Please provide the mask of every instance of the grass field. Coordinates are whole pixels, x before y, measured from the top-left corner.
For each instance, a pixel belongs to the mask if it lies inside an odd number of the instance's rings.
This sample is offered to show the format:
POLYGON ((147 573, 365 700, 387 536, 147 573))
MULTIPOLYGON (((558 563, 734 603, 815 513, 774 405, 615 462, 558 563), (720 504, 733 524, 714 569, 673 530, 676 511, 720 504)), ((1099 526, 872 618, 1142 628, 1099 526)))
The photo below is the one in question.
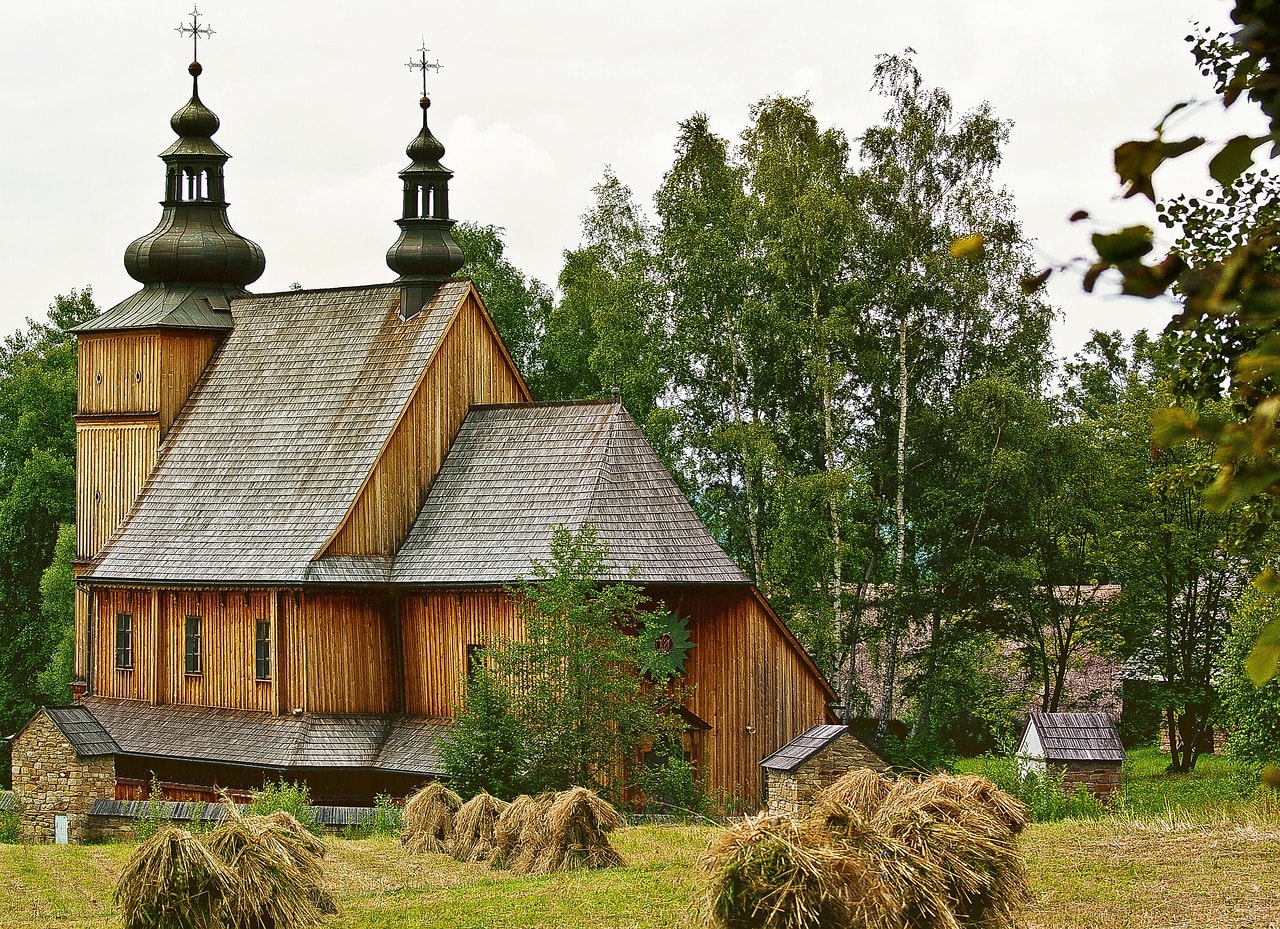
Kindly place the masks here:
MULTIPOLYGON (((1026 916, 1029 929, 1240 927, 1280 929, 1280 819, 1259 815, 1246 822, 1208 821, 1177 816, 1137 823, 1118 820, 1070 821, 1030 827, 1023 839, 1035 899, 1026 916)), ((575 926, 617 929, 689 926, 693 864, 715 830, 705 827, 641 827, 622 830, 615 842, 629 863, 625 868, 541 877, 518 877, 438 856, 406 857, 393 839, 330 840, 329 875, 341 912, 324 924, 333 927, 449 927, 453 929, 502 929, 575 926)), ((94 846, 0 846, 0 927, 103 927, 118 925, 110 898, 115 877, 133 850, 132 845, 94 846)))

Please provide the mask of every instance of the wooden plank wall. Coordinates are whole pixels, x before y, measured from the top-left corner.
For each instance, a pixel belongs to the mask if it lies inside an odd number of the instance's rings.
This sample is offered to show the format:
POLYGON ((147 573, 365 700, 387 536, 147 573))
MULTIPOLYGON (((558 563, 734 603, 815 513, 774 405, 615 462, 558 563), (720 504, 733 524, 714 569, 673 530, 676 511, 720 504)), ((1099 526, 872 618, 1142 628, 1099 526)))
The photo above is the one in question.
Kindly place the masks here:
POLYGON ((82 414, 159 413, 161 435, 166 434, 187 399, 224 334, 218 331, 166 330, 149 330, 85 335, 79 338, 78 359, 78 412, 82 414))
POLYGON ((451 717, 465 701, 466 649, 468 645, 487 645, 498 638, 518 638, 524 633, 513 602, 503 591, 496 589, 477 589, 462 591, 421 592, 403 597, 401 612, 402 642, 404 662, 406 712, 431 717, 451 717))
POLYGON ((153 418, 149 420, 136 419, 132 422, 82 421, 77 423, 76 515, 77 559, 87 560, 96 556, 111 535, 123 521, 155 464, 159 442, 158 423, 153 418))
POLYGON ((285 688, 283 713, 297 708, 316 713, 390 713, 399 711, 399 677, 390 612, 393 608, 390 598, 377 593, 323 592, 282 593, 281 612, 285 642, 281 645, 284 673, 281 684, 285 688))
POLYGON ((269 619, 269 594, 263 592, 161 591, 157 594, 160 606, 161 640, 164 644, 162 659, 164 689, 159 702, 268 711, 271 707, 271 682, 255 680, 255 643, 256 621, 269 619), (201 674, 185 674, 185 621, 187 616, 199 616, 201 620, 201 674))
POLYGON ((758 805, 761 799, 762 777, 758 762, 812 726, 828 721, 827 693, 796 647, 745 587, 693 588, 651 588, 650 594, 690 620, 690 630, 695 646, 689 654, 685 677, 693 692, 687 707, 713 727, 697 741, 702 757, 695 759, 707 776, 707 787, 758 805))
POLYGON ((471 404, 521 402, 529 399, 479 304, 469 295, 443 338, 362 491, 325 553, 334 554, 392 555, 403 541, 420 509, 428 489, 471 404))
POLYGON ((99 589, 94 590, 93 603, 92 659, 93 663, 92 685, 94 693, 102 696, 151 702, 155 697, 155 682, 151 669, 155 663, 155 627, 151 621, 152 597, 149 590, 99 589), (129 671, 116 669, 116 622, 118 613, 129 613, 133 618, 133 668, 129 671))

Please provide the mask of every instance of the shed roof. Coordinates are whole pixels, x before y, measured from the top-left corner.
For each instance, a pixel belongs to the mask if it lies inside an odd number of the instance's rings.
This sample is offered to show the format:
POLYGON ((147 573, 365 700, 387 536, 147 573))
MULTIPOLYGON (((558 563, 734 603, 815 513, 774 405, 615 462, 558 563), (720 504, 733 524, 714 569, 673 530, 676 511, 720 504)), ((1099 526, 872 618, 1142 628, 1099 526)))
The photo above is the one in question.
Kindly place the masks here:
POLYGON ((115 754, 118 750, 116 742, 89 710, 82 706, 48 707, 43 710, 67 739, 78 756, 86 757, 115 754))
POLYGON ((841 725, 819 725, 813 727, 794 739, 760 762, 760 767, 791 773, 841 737, 849 733, 848 727, 841 725))
POLYGON ((393 580, 409 584, 505 583, 531 575, 531 560, 547 558, 553 526, 562 525, 572 530, 591 523, 610 548, 606 579, 661 583, 750 583, 709 533, 624 407, 615 401, 474 406, 455 439, 413 528, 396 557, 393 580))
POLYGON ((117 754, 166 757, 201 762, 252 766, 256 768, 311 768, 352 767, 437 776, 444 774, 436 743, 447 731, 448 723, 439 719, 405 716, 307 714, 279 717, 263 712, 180 705, 153 706, 142 702, 88 697, 82 706, 114 740, 117 754))
POLYGON ((407 321, 398 318, 400 289, 394 285, 274 294, 234 301, 235 328, 215 355, 161 449, 155 470, 128 517, 89 573, 95 579, 207 582, 304 582, 313 559, 340 524, 471 284, 463 281, 444 284, 423 311, 407 321))
POLYGON ((1044 751, 1044 757, 1050 761, 1097 761, 1122 762, 1125 758, 1125 749, 1112 720, 1104 713, 1071 713, 1067 712, 1049 713, 1033 710, 1027 727, 1034 726, 1044 751))

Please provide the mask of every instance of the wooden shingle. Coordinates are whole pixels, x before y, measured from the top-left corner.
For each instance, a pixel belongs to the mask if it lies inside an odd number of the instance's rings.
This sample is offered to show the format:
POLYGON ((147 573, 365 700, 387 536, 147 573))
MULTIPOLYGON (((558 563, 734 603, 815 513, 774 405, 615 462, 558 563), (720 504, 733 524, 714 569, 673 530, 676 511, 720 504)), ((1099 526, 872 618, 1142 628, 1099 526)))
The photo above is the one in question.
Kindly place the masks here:
POLYGON ((1054 762, 1093 761, 1122 762, 1126 756, 1124 746, 1110 717, 1103 713, 1049 713, 1033 710, 1029 725, 1035 727, 1046 760, 1054 762))

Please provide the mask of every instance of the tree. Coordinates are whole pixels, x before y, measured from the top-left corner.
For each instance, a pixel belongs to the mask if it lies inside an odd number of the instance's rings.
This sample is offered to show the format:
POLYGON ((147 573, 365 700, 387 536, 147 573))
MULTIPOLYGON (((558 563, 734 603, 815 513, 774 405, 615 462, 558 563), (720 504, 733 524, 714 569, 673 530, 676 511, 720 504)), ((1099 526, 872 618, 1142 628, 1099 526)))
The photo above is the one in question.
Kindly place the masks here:
POLYGON ((25 720, 42 697, 38 675, 47 668, 64 631, 61 616, 46 616, 42 611, 41 577, 52 560, 60 526, 74 521, 74 487, 76 383, 76 345, 67 329, 97 314, 89 289, 57 297, 49 311, 50 325, 29 320, 26 329, 9 336, 0 347, 0 728, 9 733, 25 720))
POLYGON ((1257 687, 1244 671, 1244 664, 1252 652, 1260 632, 1280 617, 1280 605, 1275 598, 1256 589, 1247 589, 1234 603, 1231 612, 1231 626, 1223 656, 1221 690, 1224 714, 1228 723, 1227 746, 1232 755, 1252 763, 1280 763, 1280 680, 1273 679, 1257 687))
POLYGON ((75 555, 75 525, 64 524, 59 527, 53 561, 43 573, 40 581, 41 603, 41 618, 47 641, 53 643, 49 664, 39 673, 37 681, 40 699, 49 705, 65 705, 71 702, 70 684, 74 676, 74 603, 75 581, 72 567, 75 555))
POLYGON ((469 669, 465 706, 456 716, 453 726, 440 743, 439 752, 453 789, 463 797, 473 796, 482 790, 496 797, 511 800, 524 791, 529 749, 520 723, 513 711, 507 690, 499 679, 485 669, 481 662, 469 669))
MULTIPOLYGON (((574 532, 555 526, 548 561, 533 563, 533 578, 515 589, 524 638, 494 642, 486 651, 483 663, 472 669, 475 699, 458 718, 465 738, 470 738, 487 718, 501 723, 487 732, 494 757, 500 760, 503 779, 508 779, 520 758, 519 779, 528 791, 584 786, 617 795, 633 774, 641 745, 674 736, 681 728, 665 678, 640 672, 646 665, 641 632, 654 615, 645 608, 643 591, 629 583, 601 584, 608 549, 589 525, 574 532), (516 749, 508 737, 518 731, 522 744, 516 749)), ((450 753, 460 746, 455 735, 450 753)))
POLYGON ((546 286, 535 278, 528 278, 506 258, 502 228, 490 225, 484 226, 467 222, 459 222, 451 232, 467 259, 460 273, 475 283, 502 339, 517 366, 526 379, 537 380, 537 352, 552 305, 552 295, 546 286))

